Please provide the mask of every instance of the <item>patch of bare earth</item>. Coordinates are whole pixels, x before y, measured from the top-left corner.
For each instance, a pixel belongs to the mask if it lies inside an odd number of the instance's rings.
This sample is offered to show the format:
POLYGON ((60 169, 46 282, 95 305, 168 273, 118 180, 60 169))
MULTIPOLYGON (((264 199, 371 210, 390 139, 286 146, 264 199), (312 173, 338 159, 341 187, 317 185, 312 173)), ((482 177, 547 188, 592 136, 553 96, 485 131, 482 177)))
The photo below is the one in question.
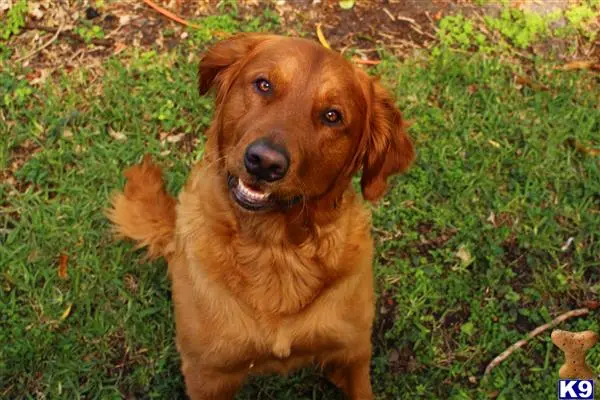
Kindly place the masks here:
MULTIPOLYGON (((119 53, 129 48, 148 49, 163 51, 176 47, 187 35, 185 26, 165 16, 141 1, 127 0, 112 2, 101 8, 92 7, 90 2, 31 0, 25 27, 22 33, 11 38, 8 45, 15 50, 11 62, 33 67, 58 69, 88 64, 90 58, 105 58, 119 53), (80 28, 94 26, 102 28, 103 35, 84 38, 80 28)), ((307 32, 314 37, 317 24, 321 25, 324 33, 333 48, 341 52, 353 46, 365 59, 375 52, 376 47, 385 46, 399 55, 406 54, 415 49, 426 47, 435 40, 435 24, 445 12, 451 12, 461 6, 461 1, 438 0, 380 1, 371 0, 359 1, 351 10, 342 10, 336 1, 326 1, 295 0, 269 3, 257 1, 240 2, 237 17, 260 16, 266 7, 274 9, 282 17, 280 31, 295 35, 300 31, 307 32)), ((156 5, 187 20, 200 18, 221 13, 218 1, 211 0, 187 1, 167 1, 155 0, 156 5)))
MULTIPOLYGON (((70 0, 31 0, 24 32, 10 39, 9 44, 15 51, 11 61, 36 68, 50 68, 54 70, 89 64, 89 59, 101 59, 120 53, 129 48, 163 51, 172 49, 187 37, 186 27, 152 8, 142 0, 127 0, 108 2, 101 9, 89 6, 96 3, 70 0), (95 25, 102 28, 103 37, 82 38, 80 28, 95 25)), ((302 31, 315 38, 318 25, 333 49, 344 53, 351 48, 365 64, 378 59, 377 49, 384 47, 402 59, 412 55, 415 50, 429 47, 436 42, 437 21, 449 14, 480 15, 474 20, 481 22, 483 14, 498 15, 500 7, 496 1, 482 7, 474 4, 473 0, 360 0, 349 10, 342 9, 337 0, 279 0, 270 2, 255 0, 238 1, 237 18, 257 17, 268 7, 277 12, 281 18, 280 32, 298 36, 302 31)), ((150 0, 157 6, 186 20, 191 20, 222 13, 224 3, 218 0, 150 0)), ((513 0, 511 6, 544 15, 557 9, 564 9, 571 4, 571 0, 561 0, 550 2, 533 2, 513 0)), ((566 53, 560 50, 568 45, 555 38, 535 45, 531 50, 537 54, 547 52, 566 53)), ((600 47, 597 43, 581 49, 580 56, 594 57, 600 55, 600 47)))

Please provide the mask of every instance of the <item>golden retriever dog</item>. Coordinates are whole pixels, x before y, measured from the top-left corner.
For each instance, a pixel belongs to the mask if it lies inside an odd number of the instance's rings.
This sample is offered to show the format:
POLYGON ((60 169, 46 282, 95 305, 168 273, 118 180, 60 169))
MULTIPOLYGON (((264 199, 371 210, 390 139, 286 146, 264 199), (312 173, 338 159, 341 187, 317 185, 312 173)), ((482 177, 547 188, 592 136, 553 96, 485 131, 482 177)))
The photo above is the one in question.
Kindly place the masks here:
POLYGON ((371 337, 375 300, 372 272, 373 246, 370 213, 352 186, 352 177, 361 170, 362 197, 371 202, 383 196, 389 176, 407 169, 415 156, 400 113, 389 93, 375 80, 337 54, 310 40, 270 35, 242 34, 217 43, 202 56, 199 71, 200 94, 216 89, 215 115, 207 134, 204 159, 194 166, 177 200, 165 192, 160 170, 147 155, 142 162, 125 171, 127 182, 123 192, 115 195, 108 214, 118 234, 146 247, 150 256, 167 258, 176 319, 176 340, 188 395, 193 399, 232 399, 249 374, 285 373, 306 365, 316 365, 351 399, 373 399, 370 377, 371 337))

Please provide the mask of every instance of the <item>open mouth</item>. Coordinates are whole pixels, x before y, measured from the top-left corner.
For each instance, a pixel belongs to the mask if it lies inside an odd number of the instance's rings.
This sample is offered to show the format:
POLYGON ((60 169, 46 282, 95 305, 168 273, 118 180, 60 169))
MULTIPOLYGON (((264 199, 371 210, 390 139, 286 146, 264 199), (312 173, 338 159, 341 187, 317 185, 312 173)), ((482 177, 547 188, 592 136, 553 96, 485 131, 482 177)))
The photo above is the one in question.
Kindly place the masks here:
POLYGON ((251 187, 235 176, 229 175, 228 178, 228 184, 230 192, 237 203, 242 207, 248 210, 255 211, 264 210, 270 208, 274 205, 274 201, 271 198, 271 194, 255 187, 251 187))
POLYGON ((300 195, 286 200, 278 198, 268 191, 255 187, 243 182, 242 179, 229 174, 228 177, 228 184, 229 190, 234 200, 244 209, 252 211, 263 211, 276 208, 281 209, 286 209, 300 202, 302 198, 300 195))

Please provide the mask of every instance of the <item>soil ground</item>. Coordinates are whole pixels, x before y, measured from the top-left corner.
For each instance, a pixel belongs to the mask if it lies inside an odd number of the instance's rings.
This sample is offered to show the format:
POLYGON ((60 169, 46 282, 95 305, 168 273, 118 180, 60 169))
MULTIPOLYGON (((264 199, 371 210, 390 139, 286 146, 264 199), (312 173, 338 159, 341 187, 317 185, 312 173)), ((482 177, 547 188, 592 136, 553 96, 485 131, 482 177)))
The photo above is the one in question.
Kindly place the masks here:
MULTIPOLYGON (((98 63, 93 59, 102 59, 121 52, 130 47, 145 49, 170 50, 187 37, 186 28, 161 14, 141 1, 125 0, 108 2, 101 8, 90 7, 87 3, 62 1, 55 4, 47 0, 29 2, 37 5, 30 14, 26 27, 26 32, 12 39, 10 46, 18 50, 16 57, 36 51, 24 64, 41 68, 71 68, 77 65, 98 63), (100 26, 104 32, 104 38, 93 38, 88 45, 72 30, 83 21, 100 26), (62 33, 43 50, 37 50, 48 42, 60 27, 62 33)), ((484 6, 479 6, 469 0, 360 0, 349 10, 342 10, 337 1, 296 0, 268 2, 254 0, 238 2, 239 17, 258 15, 267 7, 274 9, 281 17, 280 31, 294 36, 304 31, 316 38, 316 25, 321 25, 324 35, 333 48, 343 52, 351 48, 361 56, 370 59, 377 58, 376 50, 382 46, 401 58, 411 55, 415 49, 426 48, 436 41, 436 25, 443 16, 459 13, 497 14, 500 6, 492 2, 484 6)), ((183 1, 169 0, 156 3, 165 9, 171 11, 188 21, 219 13, 224 1, 183 1)), ((568 0, 541 2, 514 1, 517 6, 542 14, 569 6, 568 0)))

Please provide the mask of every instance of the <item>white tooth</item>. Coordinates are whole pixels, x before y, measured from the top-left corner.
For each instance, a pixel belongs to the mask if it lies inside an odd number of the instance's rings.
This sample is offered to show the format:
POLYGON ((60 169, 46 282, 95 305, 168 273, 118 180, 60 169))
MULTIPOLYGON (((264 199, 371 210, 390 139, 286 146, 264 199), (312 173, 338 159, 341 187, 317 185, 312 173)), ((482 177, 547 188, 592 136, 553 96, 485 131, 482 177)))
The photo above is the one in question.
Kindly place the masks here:
POLYGON ((243 180, 238 180, 238 190, 243 194, 251 199, 256 200, 261 200, 265 199, 268 195, 268 194, 255 191, 247 187, 242 181, 243 180))

